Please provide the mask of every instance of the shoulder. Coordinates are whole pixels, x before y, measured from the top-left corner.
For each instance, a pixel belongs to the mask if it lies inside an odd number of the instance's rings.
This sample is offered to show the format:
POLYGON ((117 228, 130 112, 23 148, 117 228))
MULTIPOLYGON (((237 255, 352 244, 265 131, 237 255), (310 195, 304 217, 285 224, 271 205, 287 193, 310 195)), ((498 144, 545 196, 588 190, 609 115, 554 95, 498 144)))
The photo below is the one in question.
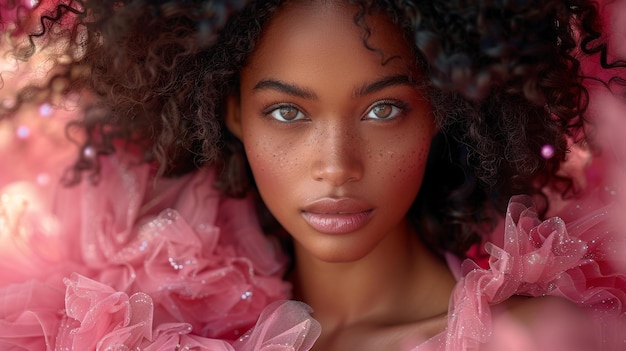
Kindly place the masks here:
POLYGON ((566 299, 548 296, 531 298, 515 296, 500 304, 492 307, 493 336, 484 349, 488 351, 495 350, 512 349, 519 350, 582 351, 600 350, 600 339, 586 311, 566 299))

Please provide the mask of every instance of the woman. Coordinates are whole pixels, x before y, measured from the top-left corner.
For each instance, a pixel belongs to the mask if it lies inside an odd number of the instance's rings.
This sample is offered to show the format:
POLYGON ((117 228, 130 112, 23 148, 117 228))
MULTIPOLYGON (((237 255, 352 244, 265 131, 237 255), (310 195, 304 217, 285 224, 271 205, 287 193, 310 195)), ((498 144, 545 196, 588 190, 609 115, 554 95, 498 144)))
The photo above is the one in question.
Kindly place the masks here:
MULTIPOLYGON (((504 251, 491 247, 491 270, 473 269, 457 283, 452 272, 458 265, 441 259, 449 252, 460 256, 497 223, 497 214, 512 194, 522 191, 541 198, 545 186, 559 186, 558 164, 565 157, 566 135, 581 125, 585 93, 573 54, 577 44, 569 26, 579 29, 584 42, 593 38, 594 6, 554 2, 545 11, 526 5, 458 7, 444 3, 420 3, 266 2, 249 3, 231 17, 215 42, 211 34, 229 7, 219 3, 152 3, 55 5, 48 36, 81 39, 67 44, 75 59, 60 63, 44 88, 29 87, 18 94, 18 100, 54 97, 55 92, 76 89, 91 97, 80 124, 87 132, 73 175, 92 169, 101 182, 87 199, 84 223, 128 202, 133 210, 122 216, 112 211, 118 231, 68 230, 86 242, 77 261, 87 261, 87 269, 63 268, 61 276, 77 272, 95 281, 73 274, 66 282, 66 309, 61 326, 48 333, 56 345, 84 348, 114 346, 260 349, 264 344, 319 349, 500 349, 504 334, 539 342, 536 347, 593 348, 596 342, 579 310, 556 299, 522 299, 513 295, 566 297, 583 306, 597 300, 568 279, 581 273, 589 282, 598 277, 586 269, 602 263, 587 259, 588 246, 576 237, 572 241, 562 222, 550 220, 540 224, 526 199, 513 198, 508 214, 506 232, 496 230, 493 242, 504 241, 504 251), (217 170, 217 185, 223 195, 260 195, 260 211, 270 210, 265 232, 280 237, 294 261, 285 279, 294 285, 292 294, 286 293, 271 251, 255 252, 248 244, 261 242, 254 235, 233 234, 256 230, 241 225, 238 213, 246 204, 218 198, 210 170, 196 171, 193 181, 183 179, 145 190, 148 170, 129 161, 114 161, 134 154, 154 162, 159 174, 173 176, 193 169, 200 160, 217 170), (122 322, 95 328, 101 331, 95 339, 86 327, 111 296, 125 301, 114 309, 126 312, 122 322), (211 231, 204 231, 189 203, 200 203, 211 215, 211 231), (267 303, 290 296, 311 305, 322 332, 317 342, 318 327, 303 305, 267 303), (266 312, 251 331, 232 344, 218 341, 236 336, 263 308, 266 312), (120 140, 131 141, 132 147, 112 159, 96 157, 111 152, 120 140), (580 337, 563 343, 559 333, 539 333, 552 324, 567 326, 559 332, 580 337), (129 189, 127 200, 110 198, 106 189, 129 189), (547 270, 529 270, 526 261, 534 256, 547 270), (213 284, 206 288, 196 277, 209 271, 213 284), (86 298, 90 308, 72 308, 72 302, 86 298), (551 146, 554 157, 541 157, 541 148, 551 146), (178 206, 189 211, 183 216, 165 209, 178 206), (544 309, 557 318, 546 324, 544 309), (167 323, 190 323, 190 330, 167 323), (214 279, 217 271, 234 278, 214 279), (109 177, 120 170, 120 183, 109 177), (525 327, 536 331, 523 338, 525 327), (163 266, 178 273, 169 276, 163 266), (174 195, 180 188, 193 190, 174 195)), ((610 285, 600 290, 614 302, 620 299, 610 285)), ((593 228, 600 224, 596 215, 582 222, 593 228)), ((579 237, 593 231, 577 230, 579 237)))

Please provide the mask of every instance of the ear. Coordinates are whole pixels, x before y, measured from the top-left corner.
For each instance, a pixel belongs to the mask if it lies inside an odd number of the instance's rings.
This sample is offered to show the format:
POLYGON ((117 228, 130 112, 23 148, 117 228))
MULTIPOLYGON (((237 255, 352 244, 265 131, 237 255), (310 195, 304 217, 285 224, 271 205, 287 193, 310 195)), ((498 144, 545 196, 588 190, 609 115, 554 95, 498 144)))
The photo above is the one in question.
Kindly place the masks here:
POLYGON ((242 130, 241 118, 240 105, 239 97, 235 94, 229 94, 226 99, 225 124, 228 130, 236 137, 241 140, 243 135, 242 130))

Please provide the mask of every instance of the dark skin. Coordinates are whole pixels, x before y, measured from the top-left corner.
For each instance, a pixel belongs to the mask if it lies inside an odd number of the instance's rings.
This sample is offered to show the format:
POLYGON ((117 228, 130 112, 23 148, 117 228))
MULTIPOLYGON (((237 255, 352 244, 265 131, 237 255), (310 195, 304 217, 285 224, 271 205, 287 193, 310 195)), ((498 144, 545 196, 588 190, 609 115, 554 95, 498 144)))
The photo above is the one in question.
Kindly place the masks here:
MULTIPOLYGON (((407 213, 420 188, 431 140, 436 130, 431 107, 414 83, 420 78, 409 45, 402 38, 401 30, 383 15, 374 14, 366 17, 373 34, 367 42, 392 59, 382 64, 380 54, 365 48, 362 39, 362 30, 353 23, 354 8, 336 1, 289 3, 275 15, 267 26, 241 75, 239 96, 229 98, 226 122, 229 129, 243 143, 260 195, 270 211, 294 239, 295 267, 291 279, 294 285, 294 298, 313 306, 314 316, 322 325, 322 332, 314 350, 395 350, 422 343, 445 329, 450 297, 456 282, 445 263, 424 246, 407 219, 407 213)), ((511 303, 514 311, 524 311, 525 298, 511 303)), ((509 310, 509 303, 504 303, 500 310, 509 310)))
POLYGON ((293 278, 296 298, 309 303, 324 329, 315 349, 326 350, 398 348, 406 338, 427 339, 443 330, 450 293, 455 282, 444 263, 423 246, 407 221, 406 214, 418 191, 435 125, 428 103, 412 82, 419 73, 414 71, 409 46, 402 40, 385 40, 402 37, 399 29, 383 16, 370 17, 375 30, 369 42, 395 58, 382 66, 380 55, 363 46, 360 29, 353 22, 354 8, 335 3, 316 4, 289 4, 276 15, 266 29, 241 76, 240 97, 228 122, 231 131, 242 140, 261 196, 272 213, 294 238, 296 263, 293 278), (320 218, 325 223, 335 223, 335 227, 316 226, 315 220, 320 218), (305 213, 311 211, 317 217, 307 220, 305 213), (327 203, 319 208, 310 203, 327 203))

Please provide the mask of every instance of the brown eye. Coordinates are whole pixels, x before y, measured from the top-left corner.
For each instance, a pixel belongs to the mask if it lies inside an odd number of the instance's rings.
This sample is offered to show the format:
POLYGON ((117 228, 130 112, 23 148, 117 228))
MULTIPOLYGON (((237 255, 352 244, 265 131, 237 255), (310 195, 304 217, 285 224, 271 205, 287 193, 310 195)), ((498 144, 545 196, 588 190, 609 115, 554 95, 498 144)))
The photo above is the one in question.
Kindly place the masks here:
POLYGON ((393 108, 389 105, 384 104, 386 105, 378 105, 373 108, 371 112, 378 118, 384 119, 389 117, 392 113, 393 112, 393 108))
POLYGON ((281 122, 290 122, 294 121, 299 120, 305 117, 303 113, 296 107, 292 105, 283 105, 275 108, 269 111, 268 115, 277 120, 281 122))
POLYGON ((385 101, 380 101, 372 105, 364 118, 369 119, 382 120, 391 119, 399 115, 406 108, 406 104, 400 102, 390 101, 385 101))
POLYGON ((279 113, 282 118, 286 120, 292 120, 296 118, 299 112, 297 109, 291 106, 287 106, 279 108, 279 113))

